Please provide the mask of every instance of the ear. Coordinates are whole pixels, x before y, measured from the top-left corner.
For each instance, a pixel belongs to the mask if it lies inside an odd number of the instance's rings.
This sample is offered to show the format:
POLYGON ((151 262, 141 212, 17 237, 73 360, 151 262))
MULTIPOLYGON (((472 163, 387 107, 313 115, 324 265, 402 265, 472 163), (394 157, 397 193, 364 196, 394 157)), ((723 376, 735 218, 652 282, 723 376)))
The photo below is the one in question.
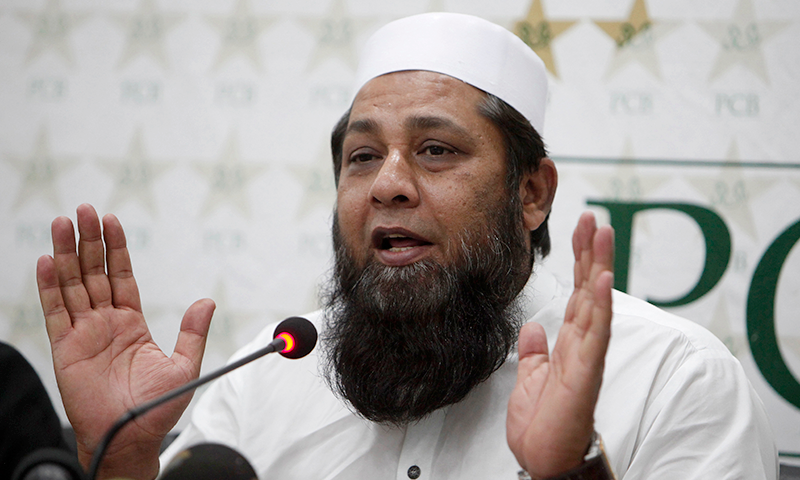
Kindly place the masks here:
POLYGON ((546 157, 541 160, 538 170, 524 174, 520 184, 520 194, 522 201, 524 227, 529 231, 536 230, 545 220, 550 211, 554 199, 558 181, 556 168, 554 162, 546 157))

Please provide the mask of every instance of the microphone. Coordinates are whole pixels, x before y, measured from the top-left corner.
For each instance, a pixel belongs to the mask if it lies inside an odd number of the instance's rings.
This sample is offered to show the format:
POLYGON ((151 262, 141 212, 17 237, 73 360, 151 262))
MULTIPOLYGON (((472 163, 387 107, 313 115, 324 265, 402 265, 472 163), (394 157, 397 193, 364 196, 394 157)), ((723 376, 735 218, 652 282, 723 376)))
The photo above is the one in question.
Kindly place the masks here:
POLYGON ((84 480, 84 472, 82 467, 74 454, 61 449, 53 448, 48 448, 35 451, 25 456, 15 469, 11 479, 18 480, 84 480))
POLYGON ((211 443, 202 443, 191 447, 179 453, 165 468, 160 480, 257 480, 256 472, 248 461, 242 455, 231 448, 221 444, 211 443))
MULTIPOLYGON (((163 470, 160 480, 257 480, 257 474, 246 458, 235 450, 222 444, 210 443, 202 443, 181 451, 163 470)), ((20 480, 84 480, 85 474, 75 455, 60 449, 49 448, 36 451, 25 457, 15 470, 12 478, 20 480)), ((118 477, 113 480, 131 480, 118 477)))
POLYGON ((316 329, 310 321, 301 317, 289 317, 278 324, 273 334, 273 341, 266 346, 226 366, 168 392, 157 398, 131 409, 118 419, 107 432, 99 444, 93 455, 88 474, 88 480, 95 480, 103 455, 116 434, 129 422, 158 406, 178 397, 269 353, 278 352, 284 357, 294 359, 300 358, 311 352, 317 343, 317 334, 316 329))
POLYGON ((285 341, 285 347, 278 352, 283 356, 292 359, 299 359, 309 354, 315 346, 317 341, 317 333, 316 329, 312 323, 306 319, 301 317, 290 317, 278 324, 273 334, 273 344, 279 337, 285 341))

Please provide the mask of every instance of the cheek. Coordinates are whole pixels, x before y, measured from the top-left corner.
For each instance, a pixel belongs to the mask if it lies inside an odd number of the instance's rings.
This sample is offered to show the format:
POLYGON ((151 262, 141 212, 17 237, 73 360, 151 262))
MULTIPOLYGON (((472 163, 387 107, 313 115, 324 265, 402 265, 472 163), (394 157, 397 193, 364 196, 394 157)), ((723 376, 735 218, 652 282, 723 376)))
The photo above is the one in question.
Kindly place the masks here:
POLYGON ((485 189, 475 184, 473 175, 468 174, 458 175, 446 184, 439 184, 432 188, 427 189, 427 203, 430 207, 429 213, 442 230, 451 248, 460 243, 460 237, 464 234, 477 228, 486 221, 481 211, 483 206, 487 200, 485 189))
POLYGON ((433 186, 428 189, 429 197, 432 205, 436 205, 437 216, 447 224, 470 224, 476 221, 475 215, 484 210, 486 205, 496 202, 504 193, 505 189, 503 180, 500 176, 488 178, 468 173, 463 173, 451 178, 448 182, 433 186))
POLYGON ((486 231, 488 226, 497 222, 498 207, 504 202, 508 201, 502 176, 487 182, 474 182, 474 177, 467 175, 457 184, 453 188, 441 191, 442 195, 438 202, 437 216, 441 224, 445 226, 451 245, 460 246, 460 237, 466 234, 479 235, 486 231))
POLYGON ((365 211, 363 203, 358 201, 357 196, 352 194, 353 192, 340 190, 337 196, 337 212, 339 228, 341 238, 352 251, 360 247, 359 243, 364 236, 363 229, 366 224, 365 211))

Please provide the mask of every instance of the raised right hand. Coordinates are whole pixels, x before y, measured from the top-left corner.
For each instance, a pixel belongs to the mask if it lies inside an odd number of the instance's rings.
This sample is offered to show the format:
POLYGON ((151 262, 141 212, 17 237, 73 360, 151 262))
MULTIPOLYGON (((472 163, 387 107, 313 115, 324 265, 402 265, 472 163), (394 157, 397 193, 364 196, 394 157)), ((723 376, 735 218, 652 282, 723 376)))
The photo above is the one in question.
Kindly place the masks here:
MULTIPOLYGON (((118 219, 112 215, 104 216, 102 235, 99 218, 92 206, 84 204, 76 210, 80 237, 77 250, 72 222, 66 216, 55 219, 52 224, 54 256, 41 256, 37 265, 37 282, 53 357, 56 378, 68 418, 76 434, 79 460, 87 468, 93 452, 109 427, 129 409, 198 377, 214 305, 209 299, 197 301, 185 312, 173 356, 167 357, 154 342, 143 317, 138 290, 132 271, 124 233, 118 219)), ((99 478, 123 477, 135 479, 153 479, 158 473, 158 455, 161 441, 177 422, 191 399, 188 394, 138 418, 118 433, 108 450, 100 470, 99 478)))

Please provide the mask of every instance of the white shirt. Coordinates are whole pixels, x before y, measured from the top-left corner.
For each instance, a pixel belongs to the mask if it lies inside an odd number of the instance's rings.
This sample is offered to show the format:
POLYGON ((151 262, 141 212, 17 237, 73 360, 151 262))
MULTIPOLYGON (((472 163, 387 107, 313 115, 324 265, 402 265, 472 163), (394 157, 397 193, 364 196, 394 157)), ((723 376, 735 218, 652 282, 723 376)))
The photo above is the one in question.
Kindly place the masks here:
MULTIPOLYGON (((357 417, 330 391, 318 370, 317 350, 303 359, 291 360, 275 355, 256 361, 220 378, 204 393, 192 411, 190 424, 160 458, 165 466, 176 453, 198 442, 219 442, 237 449, 252 463, 260 479, 388 479, 407 480, 409 468, 418 466, 420 479, 515 479, 519 467, 506 442, 505 428, 507 401, 516 379, 517 361, 516 353, 485 382, 476 387, 463 401, 439 410, 423 420, 403 428, 381 426, 357 417)), ((601 390, 595 412, 595 428, 603 438, 611 466, 620 479, 664 480, 713 479, 778 479, 778 456, 765 411, 739 364, 718 339, 701 327, 620 292, 614 292, 612 331, 601 390)), ((569 293, 549 274, 539 269, 525 289, 527 317, 545 326, 551 350, 563 318, 569 293)), ((263 330, 256 339, 233 356, 239 358, 271 342, 274 325, 263 330)), ((317 312, 307 317, 320 329, 323 315, 317 312)))

